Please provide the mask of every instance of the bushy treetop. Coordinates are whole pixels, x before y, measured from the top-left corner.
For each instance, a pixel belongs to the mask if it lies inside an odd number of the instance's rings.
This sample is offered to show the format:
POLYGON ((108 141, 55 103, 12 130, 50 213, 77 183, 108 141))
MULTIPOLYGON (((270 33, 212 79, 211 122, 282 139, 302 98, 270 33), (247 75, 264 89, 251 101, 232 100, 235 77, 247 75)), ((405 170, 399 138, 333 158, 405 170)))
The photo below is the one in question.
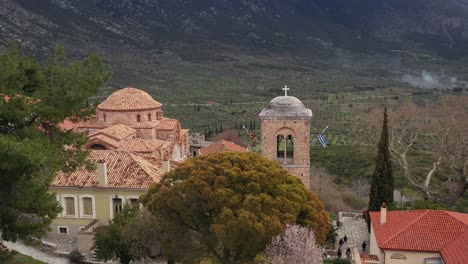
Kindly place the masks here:
POLYGON ((205 245, 209 251, 224 263, 229 263, 235 260, 246 260, 251 259, 261 252, 270 241, 272 237, 283 232, 286 225, 296 223, 313 228, 319 242, 323 242, 329 228, 328 217, 323 205, 316 195, 308 190, 299 179, 291 175, 276 162, 251 152, 243 153, 227 151, 199 157, 188 160, 183 163, 175 170, 169 173, 142 198, 143 202, 148 209, 162 219, 178 227, 194 233, 201 244, 205 245))

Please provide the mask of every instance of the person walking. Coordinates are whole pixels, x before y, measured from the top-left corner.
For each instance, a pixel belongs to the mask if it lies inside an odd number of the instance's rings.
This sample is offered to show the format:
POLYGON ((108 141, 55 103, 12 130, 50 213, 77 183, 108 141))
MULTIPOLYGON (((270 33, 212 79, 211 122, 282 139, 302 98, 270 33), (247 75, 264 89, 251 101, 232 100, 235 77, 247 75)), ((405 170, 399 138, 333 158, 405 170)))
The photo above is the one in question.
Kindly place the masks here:
POLYGON ((347 244, 347 240, 348 240, 346 233, 343 239, 345 241, 343 242, 347 244))
POLYGON ((338 248, 337 255, 339 259, 341 259, 342 253, 341 248, 338 248))
POLYGON ((343 238, 340 238, 339 243, 339 248, 341 249, 344 243, 344 242, 343 238))
POLYGON ((346 251, 346 257, 349 261, 351 258, 351 249, 348 247, 346 251))
POLYGON ((363 241, 362 246, 362 252, 365 253, 367 245, 365 241, 363 241))

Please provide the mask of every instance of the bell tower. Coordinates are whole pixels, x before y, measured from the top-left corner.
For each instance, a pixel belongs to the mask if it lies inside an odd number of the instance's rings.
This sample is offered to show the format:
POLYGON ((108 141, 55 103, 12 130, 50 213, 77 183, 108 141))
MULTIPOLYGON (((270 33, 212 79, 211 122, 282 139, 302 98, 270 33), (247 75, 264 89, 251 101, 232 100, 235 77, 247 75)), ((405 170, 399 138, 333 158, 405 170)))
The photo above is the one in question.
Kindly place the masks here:
POLYGON ((310 123, 313 115, 311 110, 306 108, 302 102, 297 98, 292 96, 288 96, 289 87, 282 88, 286 95, 274 98, 261 112, 259 115, 261 122, 261 143, 262 155, 278 161, 289 173, 296 176, 301 179, 306 187, 310 189, 310 123))

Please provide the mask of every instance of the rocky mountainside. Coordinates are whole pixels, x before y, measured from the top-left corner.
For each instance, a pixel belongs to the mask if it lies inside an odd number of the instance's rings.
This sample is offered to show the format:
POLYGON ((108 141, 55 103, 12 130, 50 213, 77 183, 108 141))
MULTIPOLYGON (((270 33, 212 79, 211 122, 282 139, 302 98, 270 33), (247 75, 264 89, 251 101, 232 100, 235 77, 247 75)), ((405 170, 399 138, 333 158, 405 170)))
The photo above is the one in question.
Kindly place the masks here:
POLYGON ((12 40, 16 40, 38 51, 52 41, 71 42, 78 46, 93 42, 126 44, 142 48, 152 48, 168 41, 204 43, 211 41, 248 47, 260 47, 272 50, 288 47, 302 47, 306 49, 318 41, 323 41, 332 45, 351 50, 369 50, 392 48, 425 48, 447 56, 458 56, 466 50, 461 48, 468 42, 468 0, 287 0, 241 0, 235 1, 221 0, 27 0, 0 0, 0 40, 5 46, 12 40))

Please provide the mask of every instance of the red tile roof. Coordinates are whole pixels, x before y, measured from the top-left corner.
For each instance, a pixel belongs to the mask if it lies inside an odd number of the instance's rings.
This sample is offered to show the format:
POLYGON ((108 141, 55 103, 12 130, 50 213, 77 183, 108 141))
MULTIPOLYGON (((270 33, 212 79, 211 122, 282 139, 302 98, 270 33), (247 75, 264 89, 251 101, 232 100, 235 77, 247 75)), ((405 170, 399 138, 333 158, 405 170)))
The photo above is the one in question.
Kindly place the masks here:
POLYGON ((142 153, 151 153, 159 150, 163 151, 167 149, 172 151, 173 143, 171 142, 160 140, 155 140, 135 139, 127 139, 129 140, 124 140, 120 142, 119 150, 126 151, 142 153))
POLYGON ((468 215, 466 214, 445 211, 433 210, 418 210, 414 211, 387 211, 387 220, 385 224, 380 224, 380 212, 371 212, 372 225, 377 241, 379 247, 385 249, 392 249, 413 251, 440 252, 446 264, 459 263, 468 263, 468 243, 466 242, 468 238, 468 215), (465 262, 457 262, 460 258, 465 262))
POLYGON ((156 101, 147 93, 141 90, 134 88, 129 87, 122 89, 115 92, 107 98, 104 102, 100 104, 97 108, 101 110, 118 110, 116 111, 141 110, 156 109, 161 108, 162 104, 156 101))
POLYGON ((173 119, 165 118, 161 120, 161 121, 157 127, 157 129, 164 130, 173 130, 179 122, 177 119, 173 119))
POLYGON ((92 119, 94 120, 91 120, 80 122, 75 125, 76 128, 95 128, 97 129, 102 128, 106 128, 110 126, 110 124, 104 122, 96 119, 92 119))
POLYGON ((363 253, 359 255, 363 264, 380 263, 378 256, 374 255, 371 255, 363 253))
MULTIPOLYGON (((50 187, 102 188, 133 189, 146 189, 152 184, 159 181, 164 174, 162 163, 159 159, 141 156, 137 154, 122 151, 106 150, 91 150, 88 159, 95 164, 100 160, 104 160, 107 166, 108 180, 108 184, 104 186, 98 184, 98 177, 97 168, 89 170, 85 166, 79 167, 76 171, 67 173, 63 172, 58 172, 50 187)), ((178 163, 171 161, 171 168, 177 167, 178 163)))
POLYGON ((84 145, 85 150, 86 149, 88 149, 92 147, 93 145, 98 144, 104 146, 108 149, 117 149, 119 146, 119 141, 105 135, 97 135, 93 137, 84 145))
POLYGON ((208 155, 216 152, 223 151, 235 151, 244 152, 248 151, 245 148, 230 141, 224 140, 220 140, 206 147, 200 149, 200 155, 208 155))
POLYGON ((100 135, 104 135, 120 141, 133 135, 137 136, 136 135, 136 130, 126 125, 122 124, 117 124, 98 131, 88 136, 91 139, 96 136, 100 135))

